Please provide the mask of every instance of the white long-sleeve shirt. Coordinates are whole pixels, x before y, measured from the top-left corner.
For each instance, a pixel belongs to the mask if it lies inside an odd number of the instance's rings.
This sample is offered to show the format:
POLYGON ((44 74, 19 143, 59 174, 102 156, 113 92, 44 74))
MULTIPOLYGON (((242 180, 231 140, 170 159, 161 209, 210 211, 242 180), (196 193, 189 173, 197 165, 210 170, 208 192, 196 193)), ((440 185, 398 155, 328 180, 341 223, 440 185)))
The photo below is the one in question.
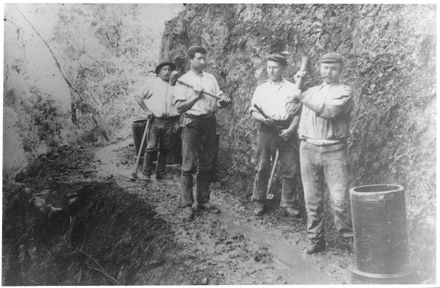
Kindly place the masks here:
POLYGON ((294 84, 284 79, 282 79, 279 83, 275 83, 269 80, 258 86, 254 92, 251 104, 250 113, 251 113, 257 110, 253 107, 256 105, 269 117, 277 121, 285 121, 298 112, 300 107, 300 103, 296 104, 289 101, 289 96, 298 90, 294 84))
POLYGON ((343 140, 349 136, 349 127, 350 113, 354 104, 350 87, 342 84, 329 84, 323 83, 323 84, 313 87, 304 92, 304 95, 301 101, 303 105, 300 120, 298 131, 299 137, 303 139, 307 138, 321 140, 343 140))
POLYGON ((148 109, 153 113, 155 117, 164 118, 174 117, 180 115, 173 104, 174 92, 174 87, 169 84, 158 77, 156 77, 148 81, 142 90, 141 95, 141 99, 143 99, 148 109))
MULTIPOLYGON (((207 72, 203 72, 199 75, 190 70, 179 78, 179 80, 184 82, 194 87, 194 86, 201 85, 205 91, 209 93, 214 95, 219 96, 224 93, 220 89, 217 81, 213 75, 207 72)), ((203 115, 214 115, 219 108, 218 104, 218 100, 208 95, 204 95, 189 109, 185 113, 192 115, 198 116, 203 115)), ((174 103, 177 103, 179 101, 184 101, 196 95, 193 89, 181 84, 177 82, 175 92, 174 103)))

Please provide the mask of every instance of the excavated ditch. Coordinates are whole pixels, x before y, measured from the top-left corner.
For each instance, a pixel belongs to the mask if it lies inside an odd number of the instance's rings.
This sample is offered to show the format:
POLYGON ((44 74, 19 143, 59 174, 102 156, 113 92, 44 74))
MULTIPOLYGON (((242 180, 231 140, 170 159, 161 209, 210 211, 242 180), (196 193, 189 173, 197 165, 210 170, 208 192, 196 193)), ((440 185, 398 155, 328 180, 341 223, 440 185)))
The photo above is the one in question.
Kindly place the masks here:
POLYGON ((17 177, 18 183, 4 183, 3 230, 3 277, 2 281, 4 285, 116 285, 184 283, 190 283, 191 279, 181 272, 181 276, 166 277, 168 272, 172 274, 174 265, 181 265, 174 252, 180 248, 174 241, 174 234, 165 221, 157 216, 153 208, 147 202, 136 195, 126 192, 112 180, 99 181, 86 179, 91 175, 85 167, 90 165, 92 156, 83 150, 66 146, 56 151, 42 155, 17 177), (161 266, 160 278, 157 273, 151 272, 161 266))

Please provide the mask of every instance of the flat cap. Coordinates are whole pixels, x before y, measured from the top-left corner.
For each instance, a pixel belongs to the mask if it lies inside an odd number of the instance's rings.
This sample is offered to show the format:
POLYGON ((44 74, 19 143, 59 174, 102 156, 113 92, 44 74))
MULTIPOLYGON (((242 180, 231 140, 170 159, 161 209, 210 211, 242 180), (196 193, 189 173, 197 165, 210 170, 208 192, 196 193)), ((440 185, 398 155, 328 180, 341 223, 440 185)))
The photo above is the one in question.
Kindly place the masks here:
POLYGON ((343 58, 339 53, 331 52, 322 56, 320 60, 319 59, 319 63, 338 63, 342 64, 343 62, 343 58))
POLYGON ((279 54, 271 54, 267 57, 267 61, 273 61, 278 63, 282 66, 287 66, 287 61, 285 57, 283 55, 279 54))
POLYGON ((172 71, 173 70, 175 69, 175 64, 170 61, 166 60, 165 61, 161 61, 157 67, 155 69, 155 73, 158 74, 159 74, 160 71, 163 66, 165 66, 169 65, 172 71))

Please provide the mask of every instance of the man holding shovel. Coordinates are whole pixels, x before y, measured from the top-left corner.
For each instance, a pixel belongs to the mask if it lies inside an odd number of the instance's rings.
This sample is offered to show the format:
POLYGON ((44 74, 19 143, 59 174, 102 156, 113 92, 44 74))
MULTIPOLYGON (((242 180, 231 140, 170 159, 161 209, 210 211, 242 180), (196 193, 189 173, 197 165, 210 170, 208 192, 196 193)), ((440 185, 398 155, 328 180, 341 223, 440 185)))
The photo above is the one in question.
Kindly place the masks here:
POLYGON ((150 126, 149 131, 144 158, 143 173, 146 181, 150 181, 153 168, 153 158, 155 153, 159 152, 157 158, 156 179, 159 180, 165 178, 165 168, 167 155, 174 143, 179 120, 179 114, 173 104, 174 87, 169 82, 171 74, 175 67, 174 64, 168 61, 163 61, 156 67, 155 72, 158 76, 147 83, 140 94, 135 96, 135 99, 139 105, 147 114, 147 119, 150 119, 150 126))
POLYGON ((226 106, 231 101, 230 97, 224 95, 213 75, 203 71, 206 66, 206 56, 207 52, 203 47, 197 46, 193 46, 188 49, 187 56, 190 66, 190 71, 181 76, 177 82, 175 96, 176 109, 179 113, 183 113, 182 148, 181 195, 182 218, 189 220, 193 217, 193 213, 192 206, 194 202, 193 195, 193 176, 197 171, 196 182, 196 191, 198 208, 213 213, 219 213, 220 209, 210 203, 210 194, 209 187, 211 180, 211 173, 214 163, 216 148, 216 121, 215 114, 218 109, 226 106))
POLYGON ((255 202, 254 215, 259 216, 264 214, 266 207, 266 197, 268 180, 272 165, 276 165, 275 161, 271 161, 271 156, 275 155, 275 151, 278 150, 281 167, 282 188, 280 205, 282 208, 285 216, 293 217, 300 216, 300 211, 294 205, 295 182, 294 178, 297 171, 298 153, 295 149, 295 131, 299 121, 300 103, 294 104, 288 102, 288 97, 294 91, 298 89, 294 84, 282 78, 287 62, 284 56, 280 54, 272 54, 267 59, 267 72, 269 79, 265 82, 257 87, 254 93, 250 110, 252 117, 260 123, 258 134, 257 155, 257 173, 254 181, 252 198, 255 202))

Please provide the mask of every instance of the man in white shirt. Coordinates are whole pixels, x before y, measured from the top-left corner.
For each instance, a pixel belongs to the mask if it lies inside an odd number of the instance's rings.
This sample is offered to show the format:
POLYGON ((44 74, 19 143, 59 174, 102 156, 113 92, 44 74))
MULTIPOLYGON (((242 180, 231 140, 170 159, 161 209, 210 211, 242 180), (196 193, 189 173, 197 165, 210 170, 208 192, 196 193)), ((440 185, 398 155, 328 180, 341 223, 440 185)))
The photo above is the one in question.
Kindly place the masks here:
POLYGON ((192 203, 194 203, 193 194, 193 174, 197 173, 196 180, 196 191, 198 208, 213 213, 219 213, 220 209, 210 203, 210 195, 209 186, 211 182, 211 174, 214 164, 216 149, 216 121, 215 114, 218 109, 224 107, 229 104, 231 99, 223 94, 219 87, 218 83, 213 75, 203 71, 206 66, 206 56, 207 52, 203 47, 197 46, 193 46, 188 49, 187 58, 190 64, 190 70, 178 79, 194 88, 183 85, 178 82, 176 86, 175 98, 176 108, 180 113, 184 113, 182 123, 183 127, 182 134, 182 160, 181 183, 181 205, 183 218, 189 220, 193 217, 192 203), (219 100, 203 93, 204 91, 222 98, 219 100))
POLYGON ((295 149, 297 140, 295 133, 299 120, 300 104, 293 104, 289 102, 289 97, 295 89, 297 90, 296 86, 282 77, 285 68, 287 64, 285 57, 279 54, 272 54, 267 59, 267 71, 269 78, 266 82, 258 86, 255 91, 252 100, 250 112, 253 118, 260 123, 258 134, 257 155, 257 173, 254 181, 252 198, 255 202, 254 215, 259 216, 264 214, 266 207, 266 193, 269 176, 275 152, 278 148, 281 167, 282 188, 280 205, 286 216, 295 217, 300 215, 300 211, 295 206, 294 197, 295 199, 295 175, 298 170, 298 153, 295 149))
POLYGON ((298 93, 292 96, 292 103, 299 102, 303 105, 298 132, 301 142, 300 150, 301 168, 301 174, 304 190, 307 213, 307 230, 310 243, 306 253, 311 254, 325 250, 324 227, 324 181, 327 185, 334 211, 335 225, 338 232, 337 247, 351 250, 353 234, 350 209, 350 202, 348 192, 348 169, 346 151, 346 141, 349 135, 350 112, 353 108, 354 103, 350 87, 339 82, 343 68, 343 59, 340 54, 332 52, 324 55, 320 60, 320 72, 323 82, 319 85, 310 88, 303 93, 298 93))
POLYGON ((158 152, 157 158, 156 179, 160 180, 165 177, 165 173, 166 157, 171 148, 176 140, 176 133, 178 128, 179 114, 173 104, 174 92, 174 87, 169 82, 171 74, 174 69, 174 64, 168 61, 163 61, 156 67, 155 72, 158 77, 152 78, 143 88, 140 94, 134 97, 138 104, 147 114, 147 118, 151 119, 151 123, 148 140, 146 146, 146 150, 144 156, 144 163, 143 172, 146 181, 150 181, 152 172, 154 154, 158 152))

